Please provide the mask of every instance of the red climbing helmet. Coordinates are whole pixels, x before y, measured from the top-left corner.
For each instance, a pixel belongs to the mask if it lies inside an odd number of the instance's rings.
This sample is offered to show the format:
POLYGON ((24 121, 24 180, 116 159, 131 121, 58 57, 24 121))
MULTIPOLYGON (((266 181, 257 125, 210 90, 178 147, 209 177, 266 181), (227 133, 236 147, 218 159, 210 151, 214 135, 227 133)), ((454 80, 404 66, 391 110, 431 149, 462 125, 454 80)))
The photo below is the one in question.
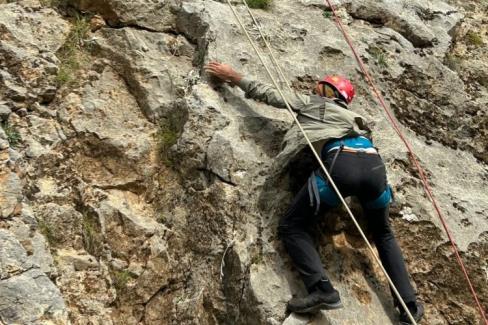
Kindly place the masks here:
POLYGON ((348 104, 352 102, 353 97, 355 96, 355 92, 354 87, 350 81, 344 77, 332 75, 333 76, 329 75, 324 77, 320 82, 319 80, 319 84, 327 84, 331 86, 336 89, 341 96, 345 99, 348 104))

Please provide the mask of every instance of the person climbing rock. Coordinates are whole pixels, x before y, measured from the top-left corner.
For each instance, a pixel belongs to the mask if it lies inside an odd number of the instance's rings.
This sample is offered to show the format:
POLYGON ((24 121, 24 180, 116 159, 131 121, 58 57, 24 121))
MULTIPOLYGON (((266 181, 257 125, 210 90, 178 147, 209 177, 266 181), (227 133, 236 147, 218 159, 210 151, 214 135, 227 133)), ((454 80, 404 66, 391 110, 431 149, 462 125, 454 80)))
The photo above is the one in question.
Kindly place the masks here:
MULTIPOLYGON (((286 98, 334 181, 343 197, 356 196, 360 201, 382 263, 415 320, 419 322, 424 312, 422 304, 417 301, 416 294, 410 282, 403 256, 389 223, 389 206, 392 196, 392 189, 388 186, 385 166, 371 139, 371 132, 364 118, 347 108, 355 96, 354 86, 347 79, 337 76, 327 76, 316 84, 314 95, 284 93, 286 98)), ((301 298, 292 298, 288 303, 288 311, 298 313, 310 313, 325 309, 342 308, 339 292, 334 288, 323 267, 310 232, 321 216, 340 204, 339 198, 321 171, 317 169, 311 176, 295 197, 279 223, 278 233, 287 251, 299 272, 308 291, 308 295, 301 298)), ((260 82, 244 77, 229 65, 211 61, 205 67, 206 71, 224 81, 240 87, 245 93, 246 97, 261 101, 278 108, 286 108, 286 104, 276 89, 260 82)), ((295 123, 284 138, 288 145, 304 147, 306 144, 295 123)), ((400 323, 411 324, 406 312, 402 309, 394 295, 395 304, 400 309, 400 323)))

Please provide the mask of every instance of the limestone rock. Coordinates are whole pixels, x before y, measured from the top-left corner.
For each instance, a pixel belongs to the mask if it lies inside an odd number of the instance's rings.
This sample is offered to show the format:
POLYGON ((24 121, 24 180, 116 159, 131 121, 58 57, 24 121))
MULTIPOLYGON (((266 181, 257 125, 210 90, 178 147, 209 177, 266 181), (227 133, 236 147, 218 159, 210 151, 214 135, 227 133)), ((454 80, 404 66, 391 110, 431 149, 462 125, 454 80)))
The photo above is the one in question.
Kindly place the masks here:
POLYGON ((174 0, 168 1, 156 0, 158 1, 144 0, 130 1, 130 2, 119 0, 69 0, 69 3, 73 5, 81 11, 90 11, 98 13, 104 17, 111 26, 134 26, 154 31, 170 31, 174 29, 174 22, 175 18, 173 12, 178 1, 174 0))
POLYGON ((96 257, 90 255, 85 251, 80 251, 69 249, 59 249, 57 258, 59 274, 56 283, 61 288, 67 304, 72 320, 78 323, 94 323, 113 324, 109 306, 115 301, 115 290, 109 287, 111 282, 108 267, 102 262, 97 261, 96 257))
POLYGON ((9 221, 9 230, 21 244, 26 251, 27 255, 27 259, 30 264, 38 266, 41 271, 49 275, 54 272, 54 262, 49 250, 48 244, 45 235, 47 234, 40 233, 44 230, 41 223, 40 226, 35 218, 34 213, 30 207, 24 204, 23 203, 20 218, 9 221))
POLYGON ((22 193, 21 182, 17 174, 6 170, 0 170, 0 218, 5 218, 11 216, 14 212, 22 199, 22 193))
POLYGON ((44 231, 51 247, 67 248, 72 247, 75 249, 83 249, 83 240, 82 227, 83 219, 82 215, 71 206, 63 205, 58 205, 54 203, 47 203, 47 204, 36 207, 36 217, 38 218, 41 229, 44 231))
POLYGON ((0 126, 0 151, 8 149, 10 146, 7 136, 4 130, 0 126))
POLYGON ((1 229, 0 232, 0 241, 2 244, 0 254, 1 267, 0 272, 0 279, 2 280, 7 279, 17 274, 21 274, 32 267, 32 264, 28 263, 27 259, 27 255, 25 251, 21 245, 13 235, 9 232, 5 230, 1 229))
MULTIPOLYGON (((59 16, 73 12, 62 4, 55 10, 44 8, 49 1, 25 0, 0 4, 0 109, 22 136, 22 143, 14 148, 6 145, 7 134, 0 132, 0 254, 0 318, 3 323, 68 323, 88 324, 395 324, 398 318, 385 280, 347 215, 340 208, 318 225, 317 245, 332 283, 340 292, 346 308, 304 317, 285 313, 288 298, 306 293, 276 233, 278 220, 314 166, 305 151, 297 152, 282 141, 293 121, 288 112, 245 98, 239 87, 228 87, 204 72, 204 64, 212 59, 227 63, 246 76, 269 83, 268 77, 225 1, 68 0, 68 4, 93 17, 89 27, 93 33, 85 45, 93 60, 80 66, 79 81, 56 90, 55 77, 59 63, 54 54, 64 42, 72 21, 59 16), (54 287, 45 274, 56 280, 54 287)), ((340 0, 337 7, 358 50, 420 160, 471 273, 484 305, 488 296, 483 257, 488 255, 486 218, 488 214, 486 130, 486 4, 471 0, 385 1, 340 0)), ((432 324, 476 324, 479 320, 457 267, 453 263, 449 245, 404 146, 386 120, 359 71, 348 46, 322 0, 280 0, 267 9, 253 11, 294 89, 309 94, 323 73, 350 76, 358 92, 350 108, 370 119, 375 141, 389 170, 389 182, 394 188, 397 202, 391 208, 392 223, 417 289, 426 306, 425 322, 432 324)), ((262 39, 242 3, 232 1, 252 37, 264 51, 262 39)), ((362 225, 366 224, 354 199, 348 200, 362 225)))
POLYGON ((79 137, 85 150, 76 152, 77 159, 73 161, 85 179, 101 187, 112 187, 128 185, 137 185, 145 173, 150 173, 152 162, 151 154, 153 139, 154 127, 141 113, 136 102, 127 89, 122 79, 111 69, 107 68, 95 84, 86 86, 81 97, 73 94, 73 102, 64 106, 60 113, 63 119, 69 122, 72 128, 79 137), (144 165, 138 161, 145 161, 144 165), (103 165, 100 161, 104 161, 103 165))
POLYGON ((21 274, 0 282, 0 307, 2 319, 9 323, 34 323, 46 319, 55 322, 68 322, 67 314, 63 300, 58 289, 49 279, 44 273, 37 269, 32 269, 21 274))
MULTIPOLYGON (((119 74, 123 76, 144 113, 152 121, 170 114, 175 104, 175 99, 184 95, 188 85, 186 78, 192 70, 191 57, 181 56, 178 38, 168 34, 151 32, 130 28, 116 29, 100 29, 96 42, 103 56, 113 62, 119 74)), ((188 47, 185 52, 189 51, 188 47)))
POLYGON ((53 284, 45 274, 33 265, 27 262, 27 255, 20 243, 16 240, 14 236, 7 231, 0 229, 0 263, 1 267, 0 278, 0 318, 8 323, 33 323, 38 322, 42 319, 58 322, 67 322, 67 315, 64 302, 57 287, 53 284))
POLYGON ((11 111, 9 107, 3 104, 0 104, 0 121, 5 121, 7 120, 9 115, 10 115, 11 111))
POLYGON ((374 24, 382 24, 400 33, 416 47, 435 47, 435 51, 440 57, 447 50, 451 42, 450 32, 459 22, 463 15, 454 7, 450 6, 443 2, 439 1, 432 1, 426 6, 424 2, 418 1, 351 1, 349 12, 356 18, 362 19, 370 22, 374 24))
POLYGON ((9 99, 18 102, 28 101, 32 102, 39 101, 44 102, 52 100, 56 87, 56 76, 58 60, 55 53, 63 44, 69 32, 69 24, 53 9, 40 8, 25 2, 16 2, 0 6, 1 35, 0 48, 2 73, 0 75, 0 93, 4 93, 9 99))

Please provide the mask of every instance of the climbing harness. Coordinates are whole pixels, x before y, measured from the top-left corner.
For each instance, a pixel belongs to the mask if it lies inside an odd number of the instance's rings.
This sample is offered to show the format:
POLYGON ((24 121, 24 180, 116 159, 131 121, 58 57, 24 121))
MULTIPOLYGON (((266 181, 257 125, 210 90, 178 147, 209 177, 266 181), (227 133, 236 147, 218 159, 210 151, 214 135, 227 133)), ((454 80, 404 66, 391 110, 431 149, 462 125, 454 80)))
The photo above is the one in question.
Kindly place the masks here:
MULTIPOLYGON (((315 196, 316 206, 314 215, 318 214, 320 207, 322 201, 328 204, 329 206, 334 207, 338 206, 340 202, 337 197, 336 193, 329 187, 327 182, 321 174, 319 169, 318 171, 312 171, 311 175, 308 180, 308 190, 310 197, 310 206, 314 205, 313 199, 315 196)), ((338 156, 344 149, 344 145, 341 144, 338 149, 334 155, 333 159, 329 168, 329 174, 333 175, 332 174, 334 166, 338 156)))
MULTIPOLYGON (((235 9, 229 0, 226 1, 237 21, 250 43, 264 67, 274 86, 282 98, 295 123, 303 135, 307 143, 325 175, 335 191, 362 237, 367 245, 375 260, 387 279, 393 292, 406 312, 412 324, 418 325, 413 317, 390 277, 384 268, 381 262, 356 219, 338 189, 324 165, 321 159, 293 111, 281 88, 272 74, 264 60, 260 52, 244 26, 240 18, 235 9)), ((263 34, 258 23, 257 27, 271 55, 273 63, 274 63, 279 74, 285 82, 289 89, 291 89, 286 79, 274 57, 272 51, 263 34)), ((246 0, 243 0, 244 3, 254 21, 256 22, 254 16, 248 6, 246 0)))
POLYGON ((342 146, 343 148, 355 150, 360 151, 369 152, 377 154, 377 150, 374 147, 371 141, 367 138, 363 136, 359 136, 357 137, 351 137, 327 142, 324 146, 322 150, 323 153, 327 153, 340 148, 342 146))
MULTIPOLYGON (((378 152, 369 138, 362 136, 350 137, 342 139, 330 141, 323 146, 321 156, 323 158, 329 153, 335 152, 329 168, 329 174, 332 174, 338 155, 342 152, 353 153, 357 154, 360 153, 378 155, 378 152)), ((318 170, 312 172, 308 180, 308 187, 310 199, 310 206, 316 204, 315 215, 319 212, 321 202, 325 202, 329 207, 337 207, 340 203, 339 199, 334 191, 329 185, 325 176, 318 170)), ((367 201, 361 201, 365 208, 372 209, 380 209, 384 208, 394 200, 393 191, 390 185, 387 185, 384 191, 375 199, 367 201)))
POLYGON ((471 281, 454 239, 450 231, 444 216, 437 202, 434 197, 425 173, 418 160, 410 144, 402 132, 397 122, 388 108, 384 99, 376 86, 363 61, 359 55, 352 41, 344 27, 335 7, 330 0, 324 0, 324 4, 331 9, 337 26, 342 33, 363 73, 364 77, 373 91, 386 114, 392 127, 405 145, 409 153, 410 157, 418 171, 422 183, 425 191, 433 206, 441 222, 450 242, 458 263, 462 271, 471 292, 480 314, 486 325, 488 325, 488 321, 486 315, 471 281))

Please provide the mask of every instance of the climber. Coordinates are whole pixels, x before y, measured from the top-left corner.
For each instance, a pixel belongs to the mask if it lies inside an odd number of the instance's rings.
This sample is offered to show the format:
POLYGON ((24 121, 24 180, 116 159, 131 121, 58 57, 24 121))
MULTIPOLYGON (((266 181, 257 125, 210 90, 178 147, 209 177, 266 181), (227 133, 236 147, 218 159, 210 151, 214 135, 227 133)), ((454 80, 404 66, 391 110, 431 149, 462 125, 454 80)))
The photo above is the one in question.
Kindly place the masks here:
MULTIPOLYGON (((410 282, 404 260, 389 223, 389 206, 392 196, 391 188, 387 183, 386 170, 382 160, 371 140, 371 132, 364 118, 348 109, 348 105, 353 99, 355 92, 350 81, 338 76, 326 76, 314 89, 315 95, 292 94, 286 93, 286 98, 316 150, 319 154, 343 197, 356 196, 360 201, 382 263, 415 320, 419 321, 423 317, 424 309, 421 303, 417 301, 415 292, 410 282)), ((292 298, 287 305, 289 312, 306 313, 316 312, 321 309, 334 309, 342 307, 341 298, 326 275, 309 230, 317 223, 319 215, 323 215, 330 209, 339 205, 340 199, 319 169, 311 175, 308 181, 297 194, 279 224, 278 231, 286 249, 298 270, 308 291, 308 296, 301 298, 292 298)), ((205 67, 206 71, 224 81, 238 86, 244 91, 246 96, 279 108, 287 108, 277 89, 244 77, 228 65, 216 62, 209 62, 205 67)), ((285 137, 286 145, 304 146, 305 142, 294 124, 285 137)), ((404 324, 411 324, 407 314, 393 295, 396 306, 400 308, 400 321, 404 324)))

